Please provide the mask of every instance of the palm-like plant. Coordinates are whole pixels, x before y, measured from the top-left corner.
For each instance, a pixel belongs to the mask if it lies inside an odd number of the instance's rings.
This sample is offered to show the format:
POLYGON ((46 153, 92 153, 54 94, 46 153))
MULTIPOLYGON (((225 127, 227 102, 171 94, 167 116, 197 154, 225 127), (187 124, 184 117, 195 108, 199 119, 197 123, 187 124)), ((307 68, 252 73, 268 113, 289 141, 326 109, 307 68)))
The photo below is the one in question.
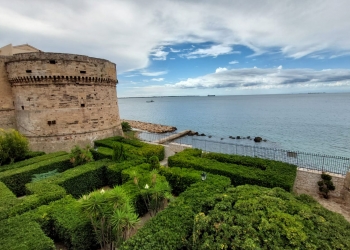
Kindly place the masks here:
POLYGON ((133 208, 130 204, 131 201, 128 195, 122 187, 116 186, 114 189, 106 192, 102 189, 101 191, 94 191, 87 196, 83 196, 82 201, 82 211, 89 217, 96 235, 96 237, 100 245, 101 249, 113 249, 121 244, 130 230, 135 226, 138 221, 138 218, 133 208))

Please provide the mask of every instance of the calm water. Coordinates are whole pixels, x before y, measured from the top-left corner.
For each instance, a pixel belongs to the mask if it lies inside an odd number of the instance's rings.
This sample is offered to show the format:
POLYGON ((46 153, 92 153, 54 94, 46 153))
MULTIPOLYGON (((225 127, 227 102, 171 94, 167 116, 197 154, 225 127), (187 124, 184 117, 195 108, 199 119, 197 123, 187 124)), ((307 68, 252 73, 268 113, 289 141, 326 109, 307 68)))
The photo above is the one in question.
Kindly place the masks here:
POLYGON ((227 138, 231 136, 236 137, 259 136, 268 141, 255 145, 292 150, 350 157, 350 93, 344 94, 309 94, 275 95, 235 96, 193 97, 124 98, 118 100, 121 119, 136 120, 167 125, 176 126, 178 131, 189 129, 213 136, 211 140, 219 140, 224 137, 223 141, 243 144, 254 145, 255 142, 247 139, 241 140, 234 140, 227 138), (145 101, 153 99, 153 104, 145 101))

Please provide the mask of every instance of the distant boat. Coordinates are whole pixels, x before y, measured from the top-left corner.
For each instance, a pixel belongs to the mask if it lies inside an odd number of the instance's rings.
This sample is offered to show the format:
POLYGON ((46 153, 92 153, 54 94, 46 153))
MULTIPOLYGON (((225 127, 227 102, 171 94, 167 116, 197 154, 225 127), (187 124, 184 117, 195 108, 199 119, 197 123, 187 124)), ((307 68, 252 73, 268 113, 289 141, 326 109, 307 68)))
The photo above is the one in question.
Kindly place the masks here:
POLYGON ((150 101, 145 101, 148 103, 155 102, 152 100, 148 100, 150 101))
POLYGON ((214 97, 216 95, 208 95, 208 97, 214 97))

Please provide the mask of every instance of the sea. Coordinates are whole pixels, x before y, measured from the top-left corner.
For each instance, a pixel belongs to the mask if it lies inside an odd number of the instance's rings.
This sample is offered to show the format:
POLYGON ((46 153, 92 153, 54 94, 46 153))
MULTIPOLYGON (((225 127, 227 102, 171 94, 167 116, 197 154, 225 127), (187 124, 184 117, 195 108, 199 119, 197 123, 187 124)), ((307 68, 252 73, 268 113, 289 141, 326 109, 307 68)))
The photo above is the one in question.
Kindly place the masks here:
POLYGON ((346 157, 350 157, 350 93, 310 93, 308 94, 251 95, 211 96, 158 97, 140 98, 118 98, 119 109, 121 119, 135 120, 173 126, 177 127, 177 131, 190 130, 206 135, 200 138, 232 143, 304 152, 346 157), (267 141, 257 143, 251 139, 258 136, 267 141), (231 139, 239 136, 246 139, 231 139))

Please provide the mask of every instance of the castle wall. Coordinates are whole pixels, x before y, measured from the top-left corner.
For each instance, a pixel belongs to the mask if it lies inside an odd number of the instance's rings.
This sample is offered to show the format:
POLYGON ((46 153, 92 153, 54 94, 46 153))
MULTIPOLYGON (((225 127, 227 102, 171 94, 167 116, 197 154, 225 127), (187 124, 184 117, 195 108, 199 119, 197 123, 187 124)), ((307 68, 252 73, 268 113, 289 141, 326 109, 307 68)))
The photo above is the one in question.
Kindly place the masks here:
POLYGON ((116 135, 122 135, 116 91, 116 68, 114 64, 106 60, 76 55, 38 52, 14 55, 12 59, 6 64, 9 80, 12 84, 16 116, 17 127, 20 132, 29 138, 31 150, 40 150, 48 152, 60 150, 69 150, 75 145, 82 145, 91 144, 94 140, 116 135))
POLYGON ((0 128, 6 129, 11 128, 15 128, 15 113, 14 109, 12 91, 11 86, 8 80, 6 71, 5 67, 5 63, 8 59, 8 57, 6 57, 0 56, 0 128))

